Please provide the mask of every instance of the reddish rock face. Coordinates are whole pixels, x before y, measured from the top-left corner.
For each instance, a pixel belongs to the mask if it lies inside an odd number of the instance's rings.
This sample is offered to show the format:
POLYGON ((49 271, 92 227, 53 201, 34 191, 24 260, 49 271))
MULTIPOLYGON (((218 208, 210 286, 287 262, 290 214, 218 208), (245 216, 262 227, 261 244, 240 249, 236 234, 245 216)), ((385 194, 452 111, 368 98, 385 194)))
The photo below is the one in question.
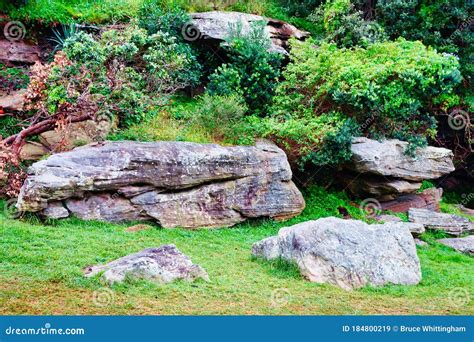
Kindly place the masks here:
POLYGON ((413 194, 403 195, 394 200, 380 203, 383 210, 389 210, 393 212, 408 212, 409 208, 413 208, 428 209, 434 211, 439 211, 439 203, 442 197, 443 191, 440 187, 439 189, 428 189, 418 194, 413 194))
POLYGON ((33 64, 36 62, 41 60, 41 49, 37 46, 28 44, 22 41, 15 42, 11 42, 7 40, 0 39, 0 62, 21 63, 33 64))

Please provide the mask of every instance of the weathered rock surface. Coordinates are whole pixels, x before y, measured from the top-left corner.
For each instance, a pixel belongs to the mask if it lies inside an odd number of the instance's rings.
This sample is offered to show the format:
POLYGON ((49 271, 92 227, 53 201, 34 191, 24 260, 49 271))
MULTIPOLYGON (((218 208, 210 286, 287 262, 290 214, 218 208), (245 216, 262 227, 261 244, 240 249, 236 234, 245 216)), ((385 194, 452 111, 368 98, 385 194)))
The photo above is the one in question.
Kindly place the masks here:
POLYGON ((72 151, 53 155, 47 159, 36 163, 30 168, 28 177, 22 188, 17 205, 20 211, 42 212, 53 202, 61 201, 72 214, 82 218, 117 222, 132 220, 155 220, 164 227, 219 227, 230 226, 252 217, 268 217, 283 219, 297 215, 304 209, 304 198, 291 180, 292 174, 285 153, 270 142, 259 142, 255 147, 225 147, 217 145, 174 142, 141 143, 136 142, 105 142, 77 148, 72 151))
POLYGON ((439 213, 425 209, 421 209, 411 208, 408 212, 408 216, 410 221, 415 223, 419 223, 424 225, 426 229, 442 230, 451 235, 457 236, 474 230, 474 224, 466 218, 455 215, 449 214, 439 213))
POLYGON ((470 236, 459 238, 449 238, 437 240, 437 242, 452 248, 459 252, 467 254, 471 256, 474 256, 474 236, 472 235, 470 236))
POLYGON ((401 223, 392 223, 369 225, 361 221, 341 219, 331 217, 310 221, 281 229, 277 236, 270 237, 254 244, 251 250, 254 256, 269 259, 282 258, 297 264, 302 274, 311 281, 319 283, 330 283, 346 289, 358 288, 367 285, 381 286, 387 284, 399 284, 410 285, 417 284, 421 279, 421 271, 414 240, 405 224, 401 223))
POLYGON ((468 208, 461 204, 459 204, 458 207, 462 213, 467 215, 474 216, 474 209, 468 208))
POLYGON ((436 179, 444 175, 451 173, 455 169, 452 161, 453 155, 452 151, 442 148, 433 147, 419 148, 417 151, 416 158, 409 157, 405 153, 408 143, 393 139, 380 142, 365 138, 357 138, 353 140, 352 149, 353 156, 351 162, 347 167, 353 171, 360 173, 391 177, 417 182, 430 179, 436 179))
POLYGON ((422 247, 426 246, 429 244, 424 241, 417 238, 414 239, 416 245, 422 247))
POLYGON ((201 39, 211 39, 220 41, 224 41, 228 36, 230 24, 242 23, 242 32, 248 32, 252 22, 257 22, 266 21, 267 23, 265 30, 271 39, 273 44, 271 50, 281 53, 287 54, 288 40, 293 37, 297 39, 303 39, 309 36, 309 33, 299 30, 294 26, 282 21, 273 19, 265 18, 257 15, 235 12, 227 12, 214 11, 210 12, 198 13, 191 14, 192 23, 199 32, 183 32, 186 38, 194 40, 198 38, 201 39))
POLYGON ((64 206, 62 202, 58 201, 57 202, 53 202, 49 204, 49 206, 45 209, 44 210, 44 215, 52 219, 58 219, 65 218, 69 217, 69 212, 64 206))
POLYGON ((39 136, 40 142, 51 150, 70 150, 77 146, 85 145, 90 143, 103 141, 111 131, 112 125, 111 121, 107 119, 97 120, 98 121, 88 120, 82 122, 72 123, 64 130, 53 130, 42 133, 39 136))
POLYGON ((41 144, 36 142, 26 142, 22 147, 20 151, 20 158, 23 160, 35 161, 39 160, 44 156, 50 153, 51 151, 41 144))
POLYGON ((139 279, 147 279, 161 283, 169 283, 178 280, 193 281, 200 278, 209 281, 208 273, 200 266, 192 263, 189 257, 179 251, 175 245, 164 245, 158 248, 149 248, 139 252, 121 258, 104 265, 92 266, 86 268, 85 273, 85 277, 91 277, 104 271, 102 278, 110 284, 124 281, 128 278, 139 279))
POLYGON ((401 179, 393 179, 370 175, 353 175, 344 174, 340 178, 346 189, 355 195, 365 197, 369 196, 377 198, 381 200, 394 200, 401 194, 415 193, 420 188, 422 184, 418 182, 412 182, 401 179))
POLYGON ((9 110, 18 111, 22 111, 24 107, 24 103, 25 99, 24 98, 25 91, 24 89, 22 90, 14 91, 9 93, 9 94, 0 95, 0 108, 6 109, 7 111, 9 110))
POLYGON ((400 217, 393 215, 383 214, 375 217, 376 220, 382 223, 391 222, 403 222, 403 221, 400 217))
POLYGON ((33 64, 41 59, 41 49, 37 46, 28 44, 22 41, 12 42, 4 39, 0 39, 0 62, 4 62, 23 63, 33 64))
POLYGON ((388 210, 394 212, 401 212, 406 213, 410 208, 414 208, 425 209, 433 211, 439 211, 439 203, 441 200, 443 192, 442 188, 434 189, 436 188, 425 189, 422 193, 399 195, 395 200, 387 201, 380 201, 382 211, 383 210, 388 210))

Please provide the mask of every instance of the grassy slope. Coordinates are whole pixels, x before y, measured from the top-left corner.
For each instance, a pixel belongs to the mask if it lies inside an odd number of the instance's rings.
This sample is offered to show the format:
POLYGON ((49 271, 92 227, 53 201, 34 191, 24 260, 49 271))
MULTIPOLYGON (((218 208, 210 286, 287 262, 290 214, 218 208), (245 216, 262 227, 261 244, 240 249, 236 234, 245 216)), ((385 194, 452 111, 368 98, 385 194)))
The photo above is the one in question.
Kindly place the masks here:
POLYGON ((346 206, 354 217, 360 217, 359 210, 349 206, 347 199, 342 194, 328 194, 320 188, 306 195, 307 207, 302 216, 285 223, 276 223, 268 220, 252 221, 230 229, 189 231, 180 229, 167 230, 158 228, 132 233, 124 232, 126 225, 86 222, 74 219, 46 224, 33 220, 21 221, 11 220, 0 215, 0 314, 267 314, 474 314, 473 303, 457 306, 450 299, 451 291, 471 291, 474 280, 474 259, 454 252, 448 248, 435 244, 417 249, 423 269, 423 281, 417 286, 390 286, 382 288, 369 288, 348 292, 329 285, 319 285, 303 280, 294 266, 251 259, 250 251, 252 243, 266 237, 276 234, 280 227, 301 221, 326 216, 337 215, 337 206, 346 206), (82 275, 82 268, 88 265, 106 262, 146 247, 158 246, 166 243, 174 243, 195 262, 201 264, 209 273, 212 282, 178 283, 163 285, 142 281, 113 286, 113 300, 110 305, 98 306, 93 301, 93 293, 102 288, 99 278, 85 279, 82 275), (287 289, 279 292, 288 299, 288 303, 280 306, 272 304, 272 290, 287 289))

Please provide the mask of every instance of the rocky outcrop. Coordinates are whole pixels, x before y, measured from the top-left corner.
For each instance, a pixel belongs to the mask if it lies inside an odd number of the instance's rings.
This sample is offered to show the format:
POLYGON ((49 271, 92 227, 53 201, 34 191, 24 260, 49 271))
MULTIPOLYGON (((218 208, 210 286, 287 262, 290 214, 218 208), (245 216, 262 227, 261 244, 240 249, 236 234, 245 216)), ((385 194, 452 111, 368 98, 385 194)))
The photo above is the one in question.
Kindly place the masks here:
POLYGON ((333 284, 346 289, 358 288, 368 285, 402 284, 407 285, 417 284, 421 279, 420 263, 416 253, 415 243, 407 226, 403 223, 392 223, 369 225, 361 221, 341 219, 331 217, 310 221, 281 229, 277 236, 270 237, 254 244, 252 248, 252 255, 270 260, 280 258, 296 263, 303 275, 312 282, 333 284))
POLYGON ((24 103, 25 99, 24 98, 25 90, 20 90, 16 91, 13 91, 9 93, 2 96, 0 95, 0 109, 2 109, 8 111, 22 111, 24 108, 24 103))
POLYGON ((217 145, 180 142, 167 142, 145 143, 124 141, 99 143, 77 148, 72 151, 53 155, 32 165, 28 172, 28 177, 21 190, 17 206, 20 211, 39 212, 47 214, 49 206, 59 202, 72 214, 81 218, 116 222, 132 220, 155 220, 165 228, 182 227, 188 228, 232 226, 248 218, 261 217, 284 219, 298 215, 304 208, 303 197, 291 180, 292 174, 285 153, 270 142, 260 142, 254 147, 225 147, 217 145))
MULTIPOLYGON (((374 197, 383 202, 397 201, 402 203, 396 211, 402 211, 405 202, 421 202, 423 198, 418 199, 416 193, 421 187, 423 180, 437 179, 454 171, 453 158, 453 153, 448 149, 432 147, 418 148, 414 158, 405 154, 408 143, 397 140, 378 141, 365 138, 357 138, 353 140, 352 149, 353 155, 351 161, 344 166, 345 172, 341 177, 342 182, 351 193, 362 198, 374 197), (404 199, 399 196, 409 196, 404 199)), ((432 203, 418 204, 414 207, 429 207, 432 203)), ((386 207, 397 207, 398 203, 388 203, 386 207)))
POLYGON ((396 178, 417 182, 425 180, 440 178, 442 176, 451 173, 455 169, 452 161, 453 155, 452 151, 444 148, 431 147, 421 148, 417 149, 415 158, 407 156, 405 152, 409 143, 398 140, 388 140, 381 142, 365 138, 356 138, 352 145, 352 151, 353 155, 350 166, 351 170, 364 174, 370 174, 396 178))
POLYGON ((104 265, 90 266, 85 269, 85 277, 91 277, 103 272, 102 279, 110 284, 123 282, 127 279, 146 279, 161 283, 169 283, 178 280, 193 281, 197 279, 209 280, 207 272, 200 266, 192 263, 189 257, 179 251, 175 245, 164 245, 158 248, 149 248, 139 252, 121 258, 104 265))
POLYGON ((468 254, 466 255, 474 256, 474 236, 470 236, 459 238, 449 238, 437 240, 437 242, 452 248, 461 253, 468 254))
POLYGON ((11 41, 0 39, 0 62, 15 63, 22 63, 33 64, 36 62, 41 60, 42 54, 41 49, 37 46, 28 44, 22 41, 11 41))
POLYGON ((299 30, 294 26, 282 21, 263 17, 257 15, 235 12, 227 12, 214 11, 210 12, 198 13, 191 14, 192 22, 192 26, 183 27, 183 35, 185 39, 194 41, 199 40, 203 41, 208 40, 216 40, 220 42, 224 41, 227 37, 229 33, 229 27, 238 23, 242 24, 242 32, 248 32, 252 23, 264 21, 266 22, 265 30, 272 41, 272 46, 271 50, 280 53, 287 54, 286 50, 289 46, 288 42, 290 38, 303 39, 309 36, 309 33, 299 30))
POLYGON ((474 231, 474 223, 470 222, 467 218, 461 217, 456 215, 440 213, 424 209, 418 209, 412 208, 408 211, 408 215, 410 222, 418 223, 423 224, 426 229, 438 230, 442 230, 448 234, 457 236, 474 231))
POLYGON ((439 203, 442 199, 443 189, 439 188, 432 188, 424 190, 420 193, 412 194, 407 194, 399 195, 395 200, 387 201, 381 201, 380 203, 381 209, 394 212, 402 212, 406 213, 410 208, 414 208, 425 209, 432 211, 439 211, 439 203))

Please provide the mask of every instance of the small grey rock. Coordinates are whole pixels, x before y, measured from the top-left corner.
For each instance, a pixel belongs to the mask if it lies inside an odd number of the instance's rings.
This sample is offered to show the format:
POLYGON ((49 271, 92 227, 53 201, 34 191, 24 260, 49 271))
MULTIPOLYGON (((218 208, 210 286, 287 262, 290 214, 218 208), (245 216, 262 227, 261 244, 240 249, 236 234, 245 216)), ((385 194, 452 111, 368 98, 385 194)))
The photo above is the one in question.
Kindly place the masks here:
POLYGON ((55 202, 49 203, 47 208, 42 211, 42 214, 46 217, 52 219, 60 219, 69 217, 70 214, 68 210, 63 206, 62 202, 58 201, 59 202, 55 202))
POLYGON ((148 248, 136 253, 121 258, 104 265, 92 266, 86 268, 85 273, 85 277, 91 277, 104 271, 102 278, 110 284, 118 282, 122 282, 128 278, 141 279, 147 279, 161 283, 169 283, 179 279, 189 281, 193 281, 199 278, 209 281, 208 273, 200 266, 192 263, 189 257, 179 251, 175 245, 164 245, 158 248, 148 248))
POLYGON ((429 244, 424 241, 416 238, 414 240, 416 245, 419 246, 426 246, 429 244))

